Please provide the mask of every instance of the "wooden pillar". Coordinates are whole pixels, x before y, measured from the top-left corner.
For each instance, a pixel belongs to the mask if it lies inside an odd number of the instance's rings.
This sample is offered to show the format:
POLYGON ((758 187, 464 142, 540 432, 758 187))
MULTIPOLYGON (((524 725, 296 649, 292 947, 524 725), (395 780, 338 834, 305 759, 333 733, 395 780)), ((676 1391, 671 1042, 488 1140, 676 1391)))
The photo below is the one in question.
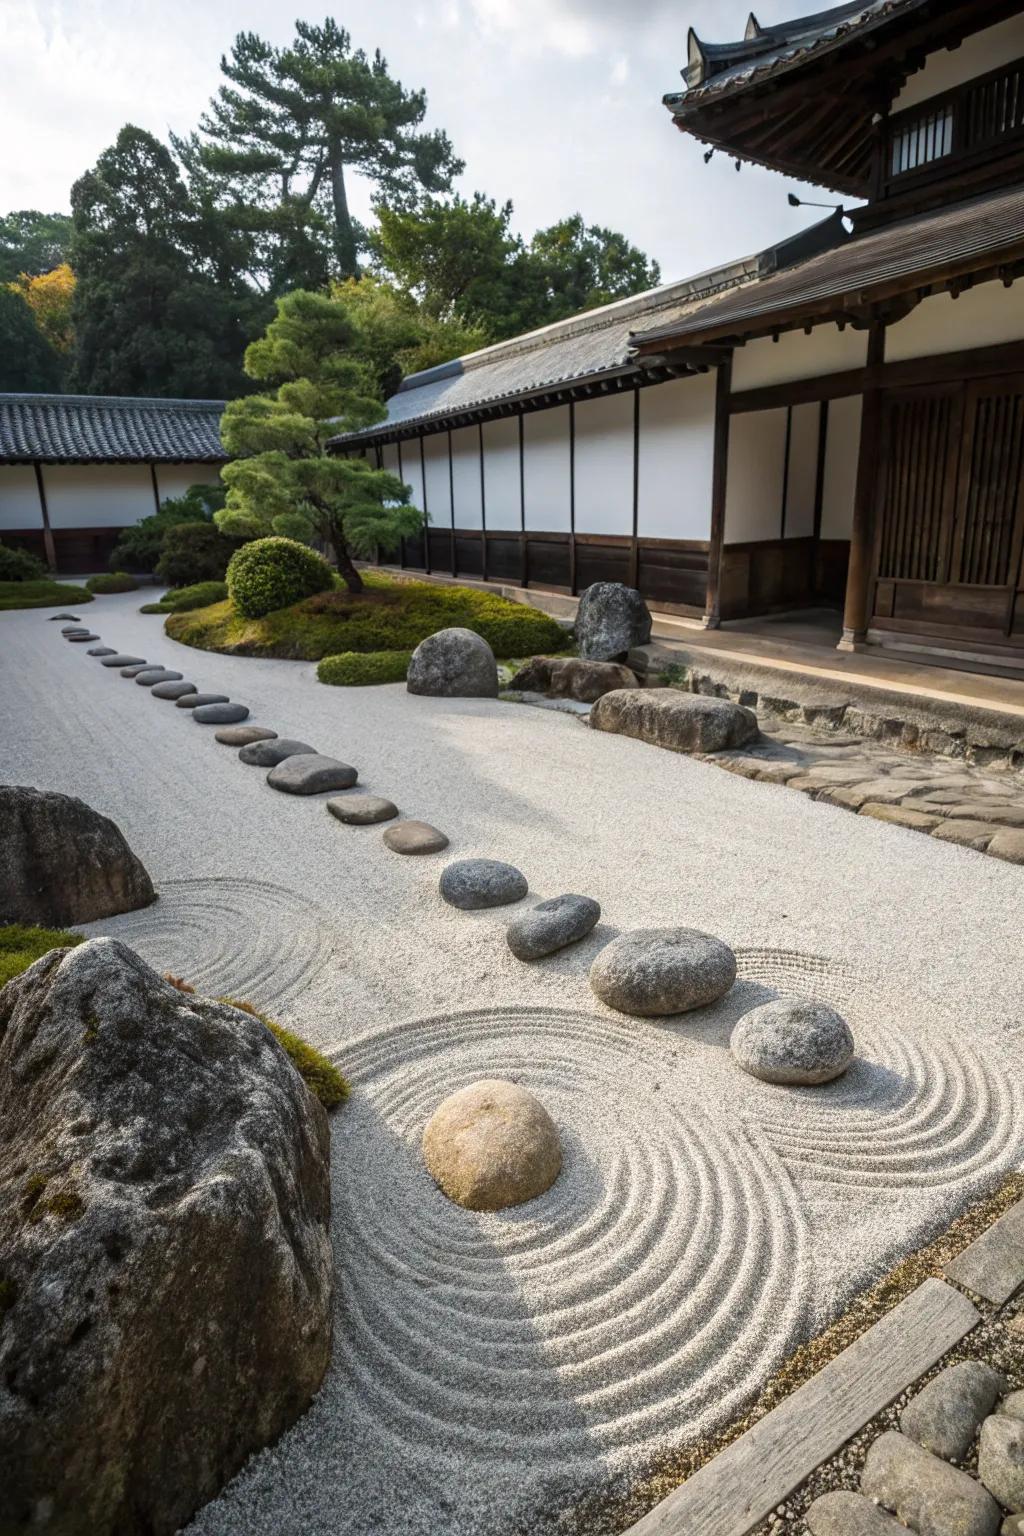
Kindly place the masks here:
POLYGON ((640 398, 640 391, 638 385, 634 391, 633 444, 632 516, 629 584, 636 589, 639 579, 638 526, 639 492, 640 398))
POLYGON ((56 571, 57 566, 55 543, 50 523, 41 464, 37 461, 33 466, 35 475, 40 506, 43 535, 44 548, 47 564, 52 571, 56 571))
POLYGON ((449 428, 447 432, 449 464, 450 523, 450 566, 453 579, 457 574, 456 544, 455 531, 455 507, 453 461, 452 432, 449 428))
POLYGON ((529 582, 528 548, 526 534, 525 493, 525 469, 524 414, 521 409, 518 416, 519 430, 519 460, 521 528, 520 534, 521 576, 521 587, 526 588, 529 582))
POLYGON ((720 625, 720 588, 725 518, 728 465, 732 368, 731 356, 717 367, 716 386, 711 522, 709 538, 708 565, 704 627, 717 629, 720 625))
MULTIPOLYGON (((396 449, 398 472, 398 478, 404 483, 404 478, 402 465, 401 440, 397 438, 396 443, 396 449)), ((406 560, 405 537, 401 536, 399 543, 399 548, 400 570, 405 568, 406 560)))
POLYGON ((569 556, 569 583, 571 595, 577 594, 575 522, 575 401, 570 398, 569 407, 570 493, 570 523, 568 552, 569 556))
POLYGON ((488 558, 486 512, 486 494, 484 452, 484 440, 481 420, 478 424, 480 463, 481 524, 481 563, 482 579, 486 582, 488 578, 488 558))
POLYGON ((868 624, 874 548, 874 528, 882 393, 870 374, 885 363, 885 324, 875 320, 869 329, 867 361, 869 377, 863 396, 861 431, 842 636, 837 647, 840 651, 851 652, 864 640, 868 624))
POLYGON ((155 463, 151 462, 150 466, 152 487, 155 507, 156 512, 159 513, 161 504, 159 490, 156 467, 155 463))
POLYGON ((419 434, 419 444, 423 498, 424 532, 424 566, 426 575, 431 573, 429 533, 429 519, 427 487, 425 461, 424 440, 423 435, 419 434))

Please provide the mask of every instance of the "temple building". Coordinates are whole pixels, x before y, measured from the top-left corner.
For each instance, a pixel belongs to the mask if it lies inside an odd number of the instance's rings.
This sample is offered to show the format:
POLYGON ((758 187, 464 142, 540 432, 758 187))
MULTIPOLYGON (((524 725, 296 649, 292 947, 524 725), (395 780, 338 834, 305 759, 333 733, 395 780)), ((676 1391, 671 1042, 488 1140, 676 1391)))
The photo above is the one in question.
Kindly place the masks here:
POLYGON ((691 33, 683 89, 664 98, 675 125, 717 151, 821 186, 849 205, 793 239, 747 260, 566 321, 406 379, 380 425, 338 441, 339 451, 367 453, 403 478, 430 519, 426 539, 404 544, 403 566, 574 593, 600 578, 633 582, 654 606, 715 626, 728 620, 833 602, 843 613, 841 647, 884 646, 912 656, 1008 670, 1024 669, 1024 283, 1024 129, 1024 5, 997 0, 861 0, 772 28, 751 15, 742 41, 710 44, 691 33))

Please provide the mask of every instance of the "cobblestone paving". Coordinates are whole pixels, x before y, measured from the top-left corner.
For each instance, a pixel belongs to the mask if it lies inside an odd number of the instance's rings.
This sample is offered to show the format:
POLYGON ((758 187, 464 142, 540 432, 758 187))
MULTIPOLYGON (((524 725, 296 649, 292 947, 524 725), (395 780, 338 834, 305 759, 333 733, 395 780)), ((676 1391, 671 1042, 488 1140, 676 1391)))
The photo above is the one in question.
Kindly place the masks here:
POLYGON ((1024 780, 1014 772, 976 769, 947 757, 899 753, 858 736, 821 733, 800 725, 768 720, 762 722, 763 741, 748 749, 705 755, 704 760, 730 772, 759 781, 786 785, 815 799, 985 853, 1013 863, 1024 864, 1024 780))

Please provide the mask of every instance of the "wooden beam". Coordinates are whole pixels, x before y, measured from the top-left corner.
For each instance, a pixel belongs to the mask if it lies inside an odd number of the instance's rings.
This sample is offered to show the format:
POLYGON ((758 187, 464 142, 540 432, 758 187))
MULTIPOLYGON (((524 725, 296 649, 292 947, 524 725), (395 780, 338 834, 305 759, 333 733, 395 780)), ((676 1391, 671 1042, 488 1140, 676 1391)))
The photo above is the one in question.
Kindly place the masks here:
POLYGON ((638 387, 634 392, 633 435, 632 519, 632 532, 630 562, 629 585, 635 588, 638 586, 639 572, 638 520, 639 502, 639 458, 640 436, 640 392, 638 387))
POLYGON ((151 461, 150 466, 151 478, 155 509, 157 514, 160 510, 160 498, 157 474, 156 464, 151 461))
POLYGON ((482 423, 478 423, 480 467, 481 523, 482 545, 481 567, 482 579, 488 581, 487 527, 486 520, 486 493, 484 449, 484 441, 482 423))
POLYGON ((721 622, 720 591, 722 556, 724 536, 728 467, 732 363, 731 358, 718 366, 716 385, 712 496, 704 627, 717 629, 721 622))
MULTIPOLYGON (((840 651, 852 651, 864 640, 868 626, 874 543, 874 519, 878 464, 878 441, 881 418, 882 393, 880 388, 873 386, 864 391, 859 456, 851 536, 850 555, 842 634, 838 647, 840 651)), ((868 369, 880 369, 884 361, 886 327, 879 322, 872 327, 868 340, 868 369)))
POLYGON ((33 466, 35 475, 40 506, 43 534, 43 540, 47 563, 51 571, 56 571, 57 565, 55 544, 50 523, 41 463, 36 461, 33 466))

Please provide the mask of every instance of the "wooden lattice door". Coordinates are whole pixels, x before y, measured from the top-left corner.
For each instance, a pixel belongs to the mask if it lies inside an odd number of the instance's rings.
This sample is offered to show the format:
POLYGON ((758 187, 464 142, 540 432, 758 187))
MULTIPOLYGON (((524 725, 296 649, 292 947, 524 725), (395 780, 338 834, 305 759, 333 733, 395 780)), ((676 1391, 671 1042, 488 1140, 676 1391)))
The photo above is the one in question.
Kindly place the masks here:
POLYGON ((883 404, 877 503, 873 623, 884 629, 919 631, 998 643, 1024 642, 1024 605, 1019 605, 1024 537, 1024 375, 888 392, 883 404))

